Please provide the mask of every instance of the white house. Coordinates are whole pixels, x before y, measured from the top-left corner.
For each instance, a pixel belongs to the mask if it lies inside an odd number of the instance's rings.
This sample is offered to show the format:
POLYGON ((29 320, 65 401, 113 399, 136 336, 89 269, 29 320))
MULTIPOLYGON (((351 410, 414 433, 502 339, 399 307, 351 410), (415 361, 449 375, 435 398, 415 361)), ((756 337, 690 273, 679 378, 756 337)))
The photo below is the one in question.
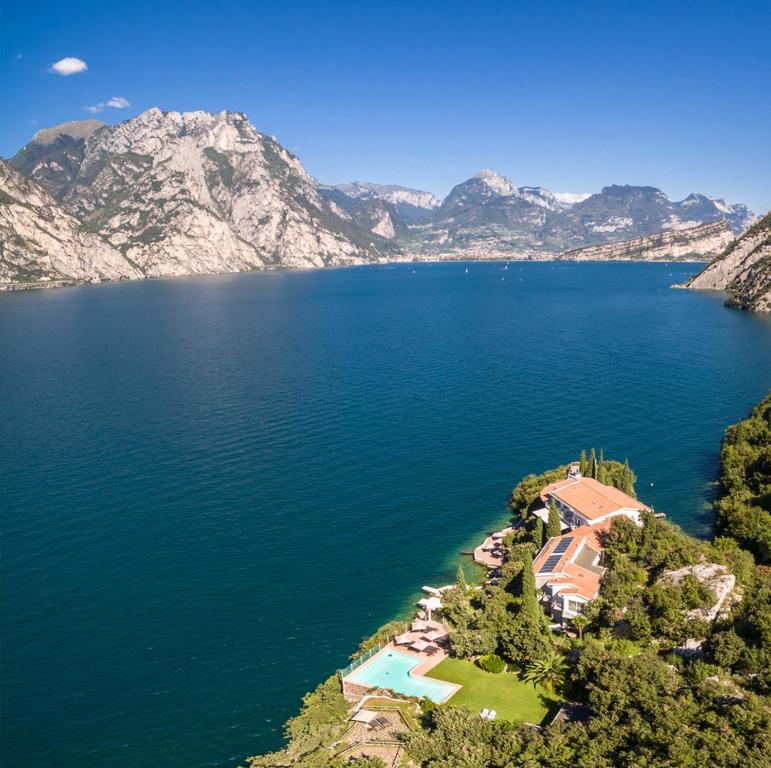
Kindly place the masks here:
POLYGON ((625 515, 640 525, 640 512, 651 510, 648 506, 614 487, 603 484, 594 479, 572 474, 564 480, 546 486, 541 492, 540 496, 546 507, 554 500, 561 519, 569 528, 577 528, 583 526, 593 526, 610 521, 614 517, 625 515))

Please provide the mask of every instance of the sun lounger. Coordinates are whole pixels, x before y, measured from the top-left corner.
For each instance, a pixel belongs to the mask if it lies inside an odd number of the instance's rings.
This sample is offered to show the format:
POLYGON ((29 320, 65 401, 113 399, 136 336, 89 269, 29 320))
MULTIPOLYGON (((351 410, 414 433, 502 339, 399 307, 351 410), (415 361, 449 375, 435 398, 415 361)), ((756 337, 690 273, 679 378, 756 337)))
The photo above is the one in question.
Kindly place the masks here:
POLYGON ((489 712, 490 711, 486 708, 480 712, 480 717, 483 719, 487 719, 489 712))
POLYGON ((388 719, 384 716, 377 716, 368 726, 368 730, 378 730, 388 725, 389 723, 388 719))
POLYGON ((491 720, 495 720, 497 713, 495 710, 490 710, 488 715, 488 719, 491 720))

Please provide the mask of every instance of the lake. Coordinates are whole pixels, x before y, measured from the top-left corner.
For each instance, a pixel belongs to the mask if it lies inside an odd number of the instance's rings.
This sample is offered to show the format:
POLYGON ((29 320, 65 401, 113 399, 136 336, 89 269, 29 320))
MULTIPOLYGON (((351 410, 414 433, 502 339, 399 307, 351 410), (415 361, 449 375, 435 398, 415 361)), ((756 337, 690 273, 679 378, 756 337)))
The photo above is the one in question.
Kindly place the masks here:
POLYGON ((457 263, 389 266, 151 281, 0 295, 0 467, 2 483, 2 750, 7 765, 30 766, 54 762, 60 768, 237 766, 243 757, 280 746, 282 722, 297 710, 302 695, 345 663, 362 637, 410 606, 422 584, 443 584, 454 576, 459 553, 506 516, 506 497, 521 476, 575 458, 581 448, 604 448, 606 457, 631 461, 640 497, 696 535, 710 532, 709 500, 723 428, 745 415, 771 385, 771 321, 724 308, 719 296, 672 290, 696 265, 629 264, 457 263))

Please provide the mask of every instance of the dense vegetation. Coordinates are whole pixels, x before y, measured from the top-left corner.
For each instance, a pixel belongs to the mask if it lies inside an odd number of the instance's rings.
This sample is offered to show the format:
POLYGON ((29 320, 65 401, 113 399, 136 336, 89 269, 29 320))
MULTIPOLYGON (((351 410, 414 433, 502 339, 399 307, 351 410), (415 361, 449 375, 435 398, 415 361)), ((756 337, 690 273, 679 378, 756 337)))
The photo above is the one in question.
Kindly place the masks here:
MULTIPOLYGON (((565 476, 566 466, 523 480, 511 494, 511 507, 520 524, 507 541, 508 556, 496 582, 469 588, 460 569, 455 587, 445 594, 444 619, 450 626, 453 653, 501 676, 519 675, 521 680, 582 706, 586 716, 575 722, 555 721, 540 729, 522 723, 483 720, 476 713, 457 706, 426 706, 421 728, 405 737, 409 756, 424 768, 598 768, 671 766, 675 768, 728 767, 766 768, 771 737, 771 570, 753 559, 768 560, 771 398, 754 410, 749 419, 729 429, 723 444, 720 496, 715 504, 722 535, 710 542, 693 540, 673 524, 646 513, 641 527, 624 518, 615 520, 604 542, 606 568, 599 597, 574 623, 571 634, 551 633, 538 603, 531 556, 542 545, 549 526, 530 513, 543 486, 565 476), (734 579, 718 607, 717 596, 703 576, 707 569, 734 579), (710 609, 722 607, 716 618, 708 618, 710 609)), ((305 699, 301 713, 287 724, 288 749, 254 761, 253 765, 339 766, 322 744, 330 744, 342 730, 345 705, 334 677, 305 699)), ((634 494, 634 476, 626 463, 610 462, 581 455, 582 471, 634 494)))
POLYGON ((714 505, 718 530, 738 540, 742 547, 751 550, 760 563, 771 563, 771 393, 752 412, 748 418, 728 428, 724 437, 721 452, 720 496, 714 505))

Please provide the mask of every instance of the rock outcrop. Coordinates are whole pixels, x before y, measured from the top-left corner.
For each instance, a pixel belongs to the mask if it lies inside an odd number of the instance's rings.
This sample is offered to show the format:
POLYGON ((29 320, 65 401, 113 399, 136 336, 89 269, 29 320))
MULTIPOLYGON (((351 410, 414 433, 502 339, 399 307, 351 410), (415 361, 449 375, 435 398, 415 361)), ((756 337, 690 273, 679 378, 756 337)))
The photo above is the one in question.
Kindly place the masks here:
POLYGON ((727 617, 733 604, 739 600, 741 596, 736 589, 736 577, 730 572, 726 566, 714 563, 701 563, 696 565, 688 566, 672 571, 665 571, 658 579, 657 584, 677 586, 687 577, 692 577, 714 594, 715 601, 710 605, 686 611, 686 618, 703 620, 711 623, 718 619, 727 617))
POLYGON ((716 222, 698 225, 692 228, 673 231, 668 231, 641 237, 568 251, 558 257, 562 260, 584 261, 629 260, 662 261, 681 260, 702 260, 714 258, 718 254, 734 239, 729 221, 721 220, 716 222))
POLYGON ((79 221, 60 206, 47 191, 10 166, 7 162, 0 160, 0 288, 21 285, 81 281, 98 282, 104 280, 134 279, 142 277, 142 272, 116 248, 105 241, 97 234, 87 231, 79 221))
POLYGON ((700 290, 712 290, 727 291, 732 294, 725 303, 729 306, 756 312, 771 312, 771 212, 749 228, 740 236, 731 242, 720 255, 699 273, 689 280, 683 287, 700 290))
POLYGON ((204 112, 178 113, 153 109, 115 126, 97 126, 75 139, 70 124, 59 137, 40 146, 39 135, 13 159, 13 163, 50 188, 65 209, 107 240, 146 276, 242 271, 274 266, 305 267, 364 263, 391 255, 396 251, 386 238, 364 231, 338 213, 317 192, 316 185, 298 160, 273 139, 257 132, 243 114, 226 112, 215 115, 204 112), (61 151, 67 151, 68 165, 61 163, 61 151))

